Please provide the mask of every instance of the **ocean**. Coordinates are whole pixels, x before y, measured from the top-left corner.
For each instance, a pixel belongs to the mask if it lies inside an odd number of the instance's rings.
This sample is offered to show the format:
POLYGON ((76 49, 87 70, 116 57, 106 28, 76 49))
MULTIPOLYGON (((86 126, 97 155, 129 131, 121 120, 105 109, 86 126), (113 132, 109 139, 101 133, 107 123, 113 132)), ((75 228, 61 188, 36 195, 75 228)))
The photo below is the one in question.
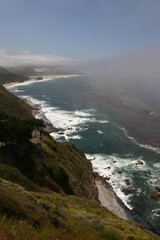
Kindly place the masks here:
POLYGON ((19 97, 30 101, 39 109, 37 116, 53 124, 57 130, 50 134, 58 141, 71 141, 78 147, 82 149, 93 166, 94 171, 107 178, 118 198, 119 203, 123 208, 128 218, 159 234, 160 234, 160 215, 157 213, 160 208, 160 200, 156 201, 151 198, 151 193, 155 191, 155 187, 160 185, 160 153, 159 142, 160 125, 159 110, 148 97, 143 88, 143 92, 137 92, 130 88, 117 88, 110 86, 97 84, 90 76, 84 76, 73 75, 71 76, 61 76, 57 78, 50 77, 44 81, 27 82, 7 87, 10 91, 19 97))

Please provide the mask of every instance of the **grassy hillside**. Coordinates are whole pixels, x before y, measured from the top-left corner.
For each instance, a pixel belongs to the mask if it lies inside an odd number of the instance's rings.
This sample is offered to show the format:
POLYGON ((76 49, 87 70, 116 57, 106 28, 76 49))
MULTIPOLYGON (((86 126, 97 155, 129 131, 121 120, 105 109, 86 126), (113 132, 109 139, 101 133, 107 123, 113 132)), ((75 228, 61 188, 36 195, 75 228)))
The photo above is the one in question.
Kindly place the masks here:
MULTIPOLYGON (((97 191, 95 186, 91 163, 88 161, 82 151, 76 148, 73 144, 69 143, 58 143, 51 137, 47 133, 43 133, 42 137, 41 147, 34 146, 30 143, 24 143, 20 145, 10 145, 0 149, 0 162, 8 165, 18 169, 18 170, 35 184, 41 187, 44 187, 49 189, 60 193, 63 192, 69 194, 74 194, 78 196, 83 196, 92 199, 97 199, 97 191)), ((0 176, 8 180, 14 180, 11 177, 10 171, 6 172, 6 176, 2 175, 1 167, 0 169, 0 176)), ((21 184, 21 181, 17 182, 21 184)))
POLYGON ((0 179, 1 186, 0 191, 0 212, 1 216, 0 221, 0 235, 5 237, 2 239, 66 239, 70 240, 74 239, 81 240, 79 239, 90 240, 100 239, 111 240, 154 240, 159 238, 151 234, 132 223, 119 219, 106 209, 100 206, 97 202, 86 200, 72 196, 62 195, 55 193, 47 193, 29 192, 21 186, 2 179, 0 179))
POLYGON ((16 146, 10 146, 0 149, 0 160, 4 163, 0 163, 0 235, 5 237, 1 239, 64 239, 68 240, 77 239, 86 239, 125 240, 144 240, 160 239, 156 236, 150 233, 130 222, 118 218, 106 209, 101 207, 97 199, 97 193, 94 182, 91 164, 85 157, 81 150, 77 149, 72 143, 58 143, 44 132, 42 138, 41 146, 37 146, 27 145, 27 149, 24 145, 18 149, 16 146), (29 149, 29 153, 25 151, 29 149))
POLYGON ((83 152, 72 144, 67 142, 61 143, 56 141, 46 133, 44 129, 38 120, 25 120, 13 119, 10 117, 15 117, 23 119, 27 119, 31 118, 31 108, 21 100, 9 93, 4 87, 0 86, 0 100, 1 126, 6 126, 6 131, 1 127, 0 136, 1 141, 0 144, 0 239, 3 240, 65 240, 125 240, 160 240, 160 238, 132 223, 128 221, 122 220, 117 217, 99 204, 91 163, 86 158, 83 152), (40 134, 40 142, 34 145, 30 140, 32 132, 35 127, 40 134), (11 134, 10 139, 6 138, 5 134, 10 135, 7 131, 22 133, 22 135, 27 134, 27 137, 19 135, 15 138, 15 134, 11 134), (15 129, 11 123, 16 125, 15 129), (8 117, 10 120, 3 120, 8 117), (28 124, 32 125, 31 129, 28 124))
POLYGON ((1 85, 0 86, 0 119, 11 117, 17 117, 23 119, 28 119, 33 118, 31 114, 31 107, 22 100, 18 98, 12 94, 1 85))

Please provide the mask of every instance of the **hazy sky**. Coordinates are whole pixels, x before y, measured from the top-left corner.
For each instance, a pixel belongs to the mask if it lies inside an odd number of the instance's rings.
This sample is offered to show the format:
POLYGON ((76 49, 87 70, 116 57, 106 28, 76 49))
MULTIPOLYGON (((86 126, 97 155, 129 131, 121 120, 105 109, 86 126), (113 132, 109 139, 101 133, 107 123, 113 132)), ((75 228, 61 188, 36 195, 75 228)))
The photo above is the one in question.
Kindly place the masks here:
POLYGON ((160 0, 0 0, 0 47, 12 52, 23 51, 30 51, 33 53, 42 53, 59 55, 69 58, 74 58, 79 59, 108 57, 126 53, 130 53, 141 49, 148 48, 160 43, 160 0))

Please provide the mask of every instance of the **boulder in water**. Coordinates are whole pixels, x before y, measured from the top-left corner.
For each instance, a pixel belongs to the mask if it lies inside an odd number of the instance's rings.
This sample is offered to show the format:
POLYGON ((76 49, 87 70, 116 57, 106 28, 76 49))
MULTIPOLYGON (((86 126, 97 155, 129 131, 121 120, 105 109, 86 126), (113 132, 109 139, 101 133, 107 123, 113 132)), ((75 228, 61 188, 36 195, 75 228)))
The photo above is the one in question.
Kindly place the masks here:
POLYGON ((155 191, 151 193, 151 198, 155 200, 156 201, 158 201, 160 196, 157 191, 155 191))
POLYGON ((156 189, 159 193, 160 191, 160 187, 159 186, 155 186, 155 191, 156 189))
POLYGON ((127 186, 131 185, 131 183, 129 179, 126 179, 124 180, 127 186))

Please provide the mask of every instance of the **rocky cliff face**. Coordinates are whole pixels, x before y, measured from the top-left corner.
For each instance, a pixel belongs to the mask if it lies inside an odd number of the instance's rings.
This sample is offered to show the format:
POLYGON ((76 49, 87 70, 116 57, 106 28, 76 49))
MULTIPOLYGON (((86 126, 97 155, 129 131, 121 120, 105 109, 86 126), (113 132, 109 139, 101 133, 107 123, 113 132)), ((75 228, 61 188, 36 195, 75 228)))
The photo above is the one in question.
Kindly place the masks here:
MULTIPOLYGON (((83 152, 70 143, 58 143, 51 137, 47 133, 43 132, 41 136, 41 145, 34 145, 30 143, 19 146, 14 145, 5 147, 0 149, 0 162, 8 165, 13 167, 17 169, 34 183, 40 187, 44 187, 56 192, 58 192, 75 195, 81 197, 85 197, 89 199, 93 199, 98 200, 96 187, 95 183, 91 164, 86 158, 83 152)), ((7 175, 7 179, 9 179, 7 175)), ((1 177, 1 171, 0 174, 1 177)))

